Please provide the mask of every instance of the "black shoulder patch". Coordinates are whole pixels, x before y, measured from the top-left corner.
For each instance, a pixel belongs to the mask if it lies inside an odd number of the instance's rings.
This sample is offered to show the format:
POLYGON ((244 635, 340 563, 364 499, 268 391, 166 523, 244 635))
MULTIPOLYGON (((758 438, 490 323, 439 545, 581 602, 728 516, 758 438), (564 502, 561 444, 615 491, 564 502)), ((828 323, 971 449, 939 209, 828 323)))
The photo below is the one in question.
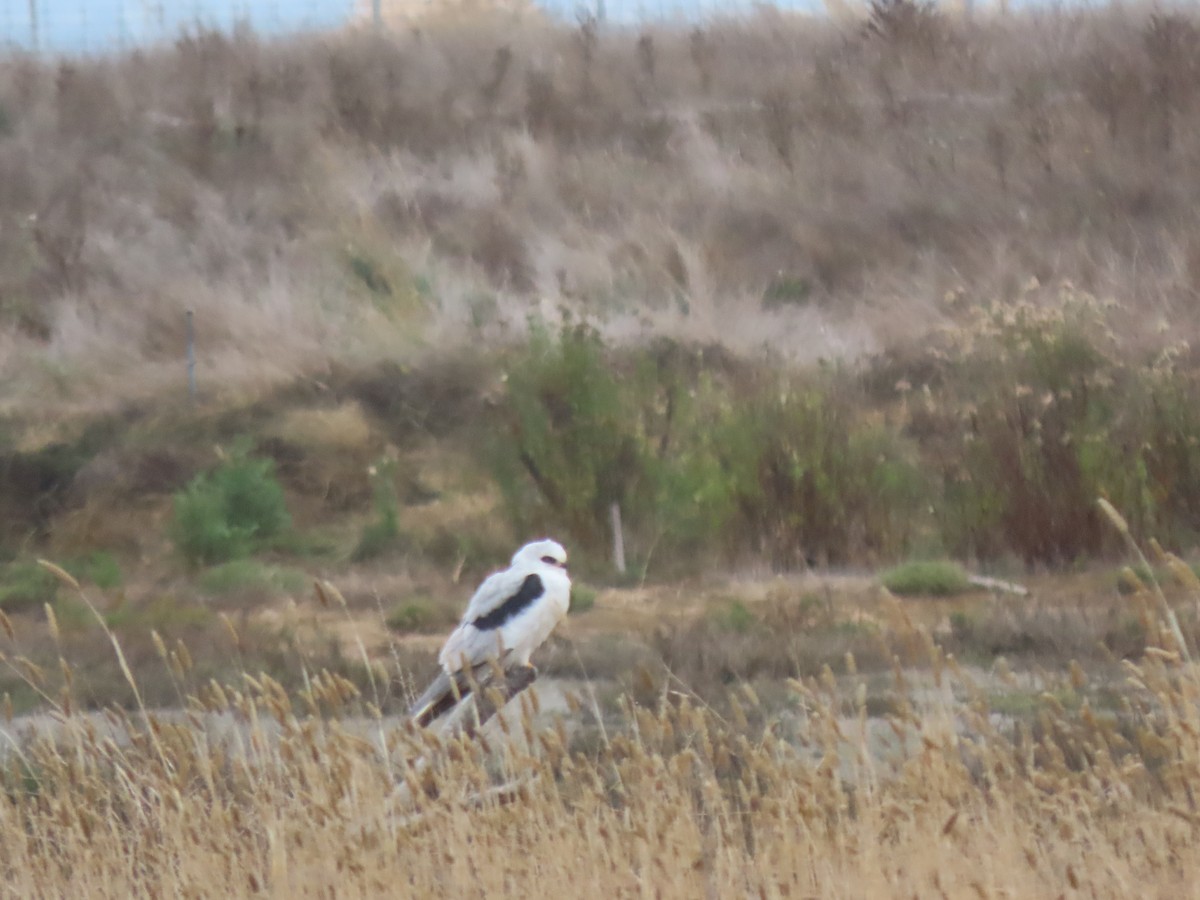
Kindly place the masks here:
POLYGON ((500 605, 489 612, 476 618, 471 623, 477 630, 491 630, 500 627, 543 595, 544 587, 538 574, 531 574, 525 578, 517 592, 503 601, 500 605))

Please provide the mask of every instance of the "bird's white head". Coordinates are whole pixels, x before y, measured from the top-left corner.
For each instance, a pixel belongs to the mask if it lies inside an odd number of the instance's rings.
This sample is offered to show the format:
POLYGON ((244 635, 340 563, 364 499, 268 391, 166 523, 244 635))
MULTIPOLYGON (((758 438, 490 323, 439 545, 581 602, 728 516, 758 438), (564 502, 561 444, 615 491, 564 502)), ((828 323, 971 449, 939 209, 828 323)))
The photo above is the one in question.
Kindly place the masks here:
POLYGON ((527 567, 550 566, 566 571, 567 567, 567 554, 564 548, 556 541, 545 539, 526 544, 515 553, 512 559, 512 567, 527 567))

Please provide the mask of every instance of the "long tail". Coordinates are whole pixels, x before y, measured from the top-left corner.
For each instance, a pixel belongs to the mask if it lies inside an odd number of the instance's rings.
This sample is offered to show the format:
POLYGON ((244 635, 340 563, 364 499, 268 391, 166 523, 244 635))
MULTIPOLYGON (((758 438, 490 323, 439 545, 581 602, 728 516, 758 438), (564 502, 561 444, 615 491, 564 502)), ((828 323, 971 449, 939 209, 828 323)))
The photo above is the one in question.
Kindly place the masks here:
POLYGON ((485 685, 489 669, 487 665, 477 666, 470 674, 460 670, 451 675, 442 670, 410 709, 409 716, 415 724, 425 727, 455 707, 460 699, 466 698, 472 691, 472 685, 485 685))

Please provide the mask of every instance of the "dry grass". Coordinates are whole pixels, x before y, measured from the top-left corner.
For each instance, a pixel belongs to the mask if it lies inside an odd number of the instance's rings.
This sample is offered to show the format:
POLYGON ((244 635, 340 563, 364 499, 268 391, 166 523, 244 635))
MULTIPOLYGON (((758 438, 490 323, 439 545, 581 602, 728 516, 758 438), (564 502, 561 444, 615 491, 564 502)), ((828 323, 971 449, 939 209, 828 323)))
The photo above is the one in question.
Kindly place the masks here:
MULTIPOLYGON (((621 718, 587 739, 588 705, 569 698, 565 717, 542 715, 532 695, 479 741, 416 732, 381 717, 377 700, 340 676, 309 670, 303 689, 290 693, 268 675, 247 673, 222 683, 197 677, 188 651, 155 638, 164 677, 188 698, 181 713, 81 715, 71 701, 81 672, 64 659, 57 672, 36 670, 13 653, 4 660, 41 691, 51 715, 38 725, 25 721, 4 751, 0 856, 10 890, 22 896, 370 896, 398 892, 416 896, 511 895, 583 890, 587 896, 1042 896, 1181 896, 1200 874, 1192 785, 1200 775, 1200 677, 1172 651, 1157 648, 1124 669, 1115 712, 1092 709, 1088 674, 1077 665, 1019 721, 989 713, 987 693, 912 623, 894 632, 893 640, 924 645, 931 678, 925 688, 897 668, 884 720, 868 714, 864 683, 852 674, 842 686, 829 675, 789 683, 783 709, 771 709, 748 687, 736 688, 720 714, 673 680, 642 706, 625 699, 621 718)), ((115 637, 112 646, 130 687, 134 681, 115 637)))
POLYGON ((951 314, 940 305, 947 290, 968 287, 977 296, 1010 298, 1029 280, 1072 279, 1086 291, 1122 298, 1129 341, 1163 326, 1191 336, 1197 273, 1197 181, 1188 162, 1197 147, 1196 25, 1185 13, 1061 12, 965 21, 880 3, 869 27, 761 15, 690 33, 666 27, 636 32, 557 28, 512 20, 263 45, 246 36, 191 35, 166 52, 56 65, 12 55, 0 61, 0 335, 1 409, 92 409, 182 386, 183 312, 196 309, 202 385, 208 396, 325 373, 329 365, 416 354, 422 344, 470 346, 520 330, 530 310, 553 315, 561 303, 590 311, 622 340, 662 331, 746 350, 766 344, 799 359, 856 355, 919 335, 951 314))
POLYGON ((172 571, 137 572, 100 614, 65 586, 42 617, 0 615, 2 687, 46 717, 11 721, 0 757, 0 866, 12 893, 25 896, 340 896, 571 893, 673 896, 1183 896, 1200 876, 1194 786, 1200 773, 1200 677, 1181 651, 1200 634, 1192 594, 1090 587, 1080 595, 899 604, 871 586, 857 602, 806 587, 718 597, 693 584, 628 592, 620 609, 607 591, 544 656, 544 673, 609 679, 554 718, 531 708, 473 744, 411 731, 386 717, 431 662, 430 638, 389 639, 383 597, 461 596, 506 543, 489 488, 439 442, 482 417, 492 393, 478 348, 523 330, 525 313, 585 309, 618 344, 658 332, 806 358, 857 354, 971 318, 972 298, 1054 302, 1045 286, 1066 278, 1102 297, 1125 352, 1193 336, 1197 271, 1197 30, 1191 19, 1119 11, 960 22, 882 2, 867 28, 760 17, 697 31, 608 32, 512 23, 274 45, 201 33, 160 54, 55 66, 9 56, 0 71, 0 413, 19 413, 32 454, 14 455, 2 512, 13 543, 102 541, 161 567, 168 498, 228 437, 261 429, 309 520, 370 502, 369 464, 398 445, 412 465, 413 541, 441 582, 408 560, 343 572, 348 604, 319 610, 286 600, 230 618, 197 599, 172 571), (147 423, 134 411, 103 424, 126 437, 117 450, 91 458, 103 437, 39 451, 66 412, 112 408, 180 387, 184 309, 196 308, 204 399, 300 380, 292 414, 241 403, 147 423), (990 702, 1008 669, 964 671, 949 653, 991 666, 996 653, 1053 671, 1013 682, 1002 704, 990 702), (441 364, 360 368, 373 360, 416 357, 437 346, 441 364), (178 426, 174 444, 158 450, 147 434, 178 426))

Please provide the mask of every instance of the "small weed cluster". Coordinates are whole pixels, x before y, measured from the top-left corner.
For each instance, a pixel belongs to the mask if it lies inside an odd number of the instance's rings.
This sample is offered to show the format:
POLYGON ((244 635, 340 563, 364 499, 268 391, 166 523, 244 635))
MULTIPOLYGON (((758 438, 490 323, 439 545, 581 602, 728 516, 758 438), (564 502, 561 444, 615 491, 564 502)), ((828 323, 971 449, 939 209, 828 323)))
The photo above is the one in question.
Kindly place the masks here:
POLYGON ((880 577, 881 584, 894 594, 900 596, 916 595, 942 597, 954 596, 971 590, 969 576, 962 566, 954 562, 935 560, 910 561, 885 572, 880 577))
POLYGON ((182 491, 175 496, 171 534, 178 550, 191 564, 213 564, 246 556, 289 528, 290 520, 282 487, 274 475, 274 464, 271 460, 254 458, 240 451, 211 472, 200 474, 182 491))
POLYGON ((369 471, 372 487, 373 505, 376 517, 363 528, 359 541, 352 554, 352 559, 360 561, 379 556, 395 544, 400 536, 399 523, 399 506, 395 483, 397 461, 391 457, 384 457, 371 466, 369 471))

